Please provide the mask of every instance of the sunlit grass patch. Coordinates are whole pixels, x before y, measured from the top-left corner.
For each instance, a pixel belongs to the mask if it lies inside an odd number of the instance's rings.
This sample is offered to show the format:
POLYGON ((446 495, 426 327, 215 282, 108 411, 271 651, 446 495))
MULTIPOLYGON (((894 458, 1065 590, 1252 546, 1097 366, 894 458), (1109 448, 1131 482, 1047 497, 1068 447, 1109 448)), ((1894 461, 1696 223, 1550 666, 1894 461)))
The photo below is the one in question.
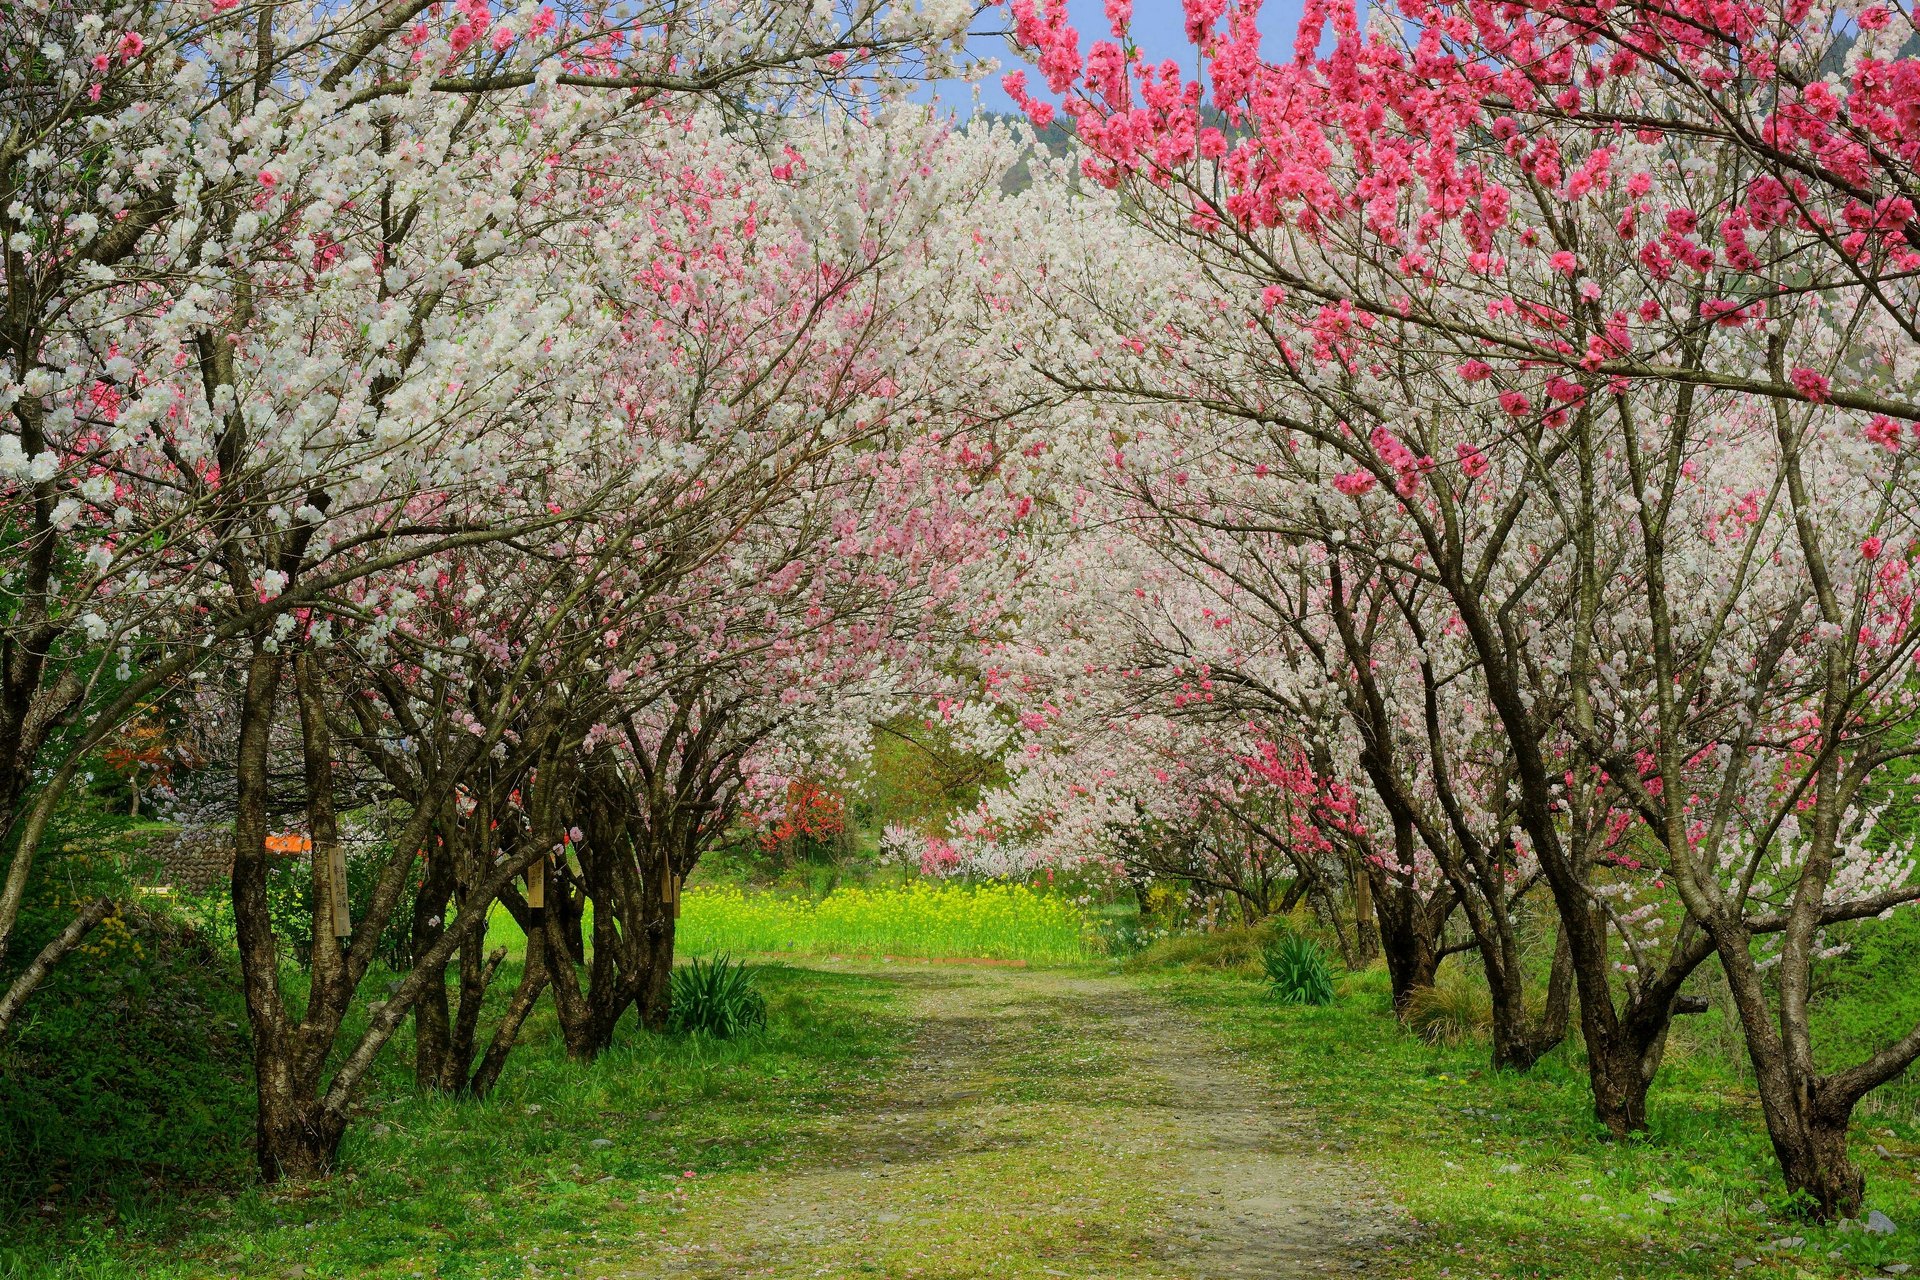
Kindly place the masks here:
POLYGON ((807 955, 878 955, 929 958, 974 958, 1070 963, 1090 958, 1089 923, 1082 910, 1066 898, 1015 884, 943 885, 913 884, 881 889, 841 888, 817 900, 747 893, 732 887, 688 889, 678 930, 678 950, 691 956, 721 952, 783 952, 807 955))

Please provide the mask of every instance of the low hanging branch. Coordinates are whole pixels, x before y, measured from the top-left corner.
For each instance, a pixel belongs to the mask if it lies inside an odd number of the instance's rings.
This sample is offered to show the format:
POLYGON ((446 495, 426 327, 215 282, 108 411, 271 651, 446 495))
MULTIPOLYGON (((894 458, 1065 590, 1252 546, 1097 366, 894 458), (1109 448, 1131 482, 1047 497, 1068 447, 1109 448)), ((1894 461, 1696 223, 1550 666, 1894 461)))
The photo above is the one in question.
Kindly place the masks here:
POLYGON ((103 897, 93 901, 70 921, 60 934, 46 944, 0 998, 0 1027, 8 1026, 17 1011, 38 987, 56 964, 80 945, 90 932, 116 910, 116 903, 110 898, 103 897))

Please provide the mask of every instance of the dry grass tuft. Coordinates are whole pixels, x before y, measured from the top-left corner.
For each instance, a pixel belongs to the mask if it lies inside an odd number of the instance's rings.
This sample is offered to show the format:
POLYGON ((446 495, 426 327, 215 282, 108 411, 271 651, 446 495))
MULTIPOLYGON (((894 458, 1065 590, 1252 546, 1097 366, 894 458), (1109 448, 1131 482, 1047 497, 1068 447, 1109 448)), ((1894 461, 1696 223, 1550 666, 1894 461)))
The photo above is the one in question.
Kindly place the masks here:
POLYGON ((1461 968, 1453 967, 1443 971, 1434 986, 1415 990, 1409 998, 1402 1023, 1413 1034, 1431 1044, 1451 1047, 1486 1037, 1491 1025, 1490 997, 1483 983, 1461 968))

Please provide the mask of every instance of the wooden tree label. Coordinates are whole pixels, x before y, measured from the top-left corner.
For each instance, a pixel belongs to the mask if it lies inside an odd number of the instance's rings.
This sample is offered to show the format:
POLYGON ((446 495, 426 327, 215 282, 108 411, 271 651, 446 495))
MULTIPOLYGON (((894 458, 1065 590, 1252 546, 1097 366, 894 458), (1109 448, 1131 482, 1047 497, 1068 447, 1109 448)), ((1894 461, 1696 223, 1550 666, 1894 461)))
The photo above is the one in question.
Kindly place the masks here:
POLYGON ((347 938, 353 933, 348 898, 346 861, 344 849, 336 839, 329 849, 327 874, 334 935, 338 938, 347 938))
POLYGON ((528 868, 526 874, 526 897, 528 908, 535 910, 544 909, 545 871, 545 859, 540 859, 532 863, 528 868))

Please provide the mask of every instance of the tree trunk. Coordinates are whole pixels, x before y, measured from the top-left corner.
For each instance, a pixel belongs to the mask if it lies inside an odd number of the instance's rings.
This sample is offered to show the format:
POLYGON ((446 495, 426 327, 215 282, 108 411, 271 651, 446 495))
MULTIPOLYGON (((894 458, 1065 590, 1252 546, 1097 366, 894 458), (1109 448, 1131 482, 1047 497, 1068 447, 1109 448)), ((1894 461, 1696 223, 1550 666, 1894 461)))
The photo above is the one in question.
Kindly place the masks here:
POLYGON ((601 939, 586 970, 586 981, 583 985, 579 961, 571 954, 569 928, 548 911, 540 926, 563 1042, 569 1057, 577 1061, 590 1061, 611 1046, 619 1020, 632 1004, 639 984, 624 939, 616 937, 612 921, 616 913, 627 909, 610 895, 596 900, 595 933, 601 939))
POLYGON ((1789 1193, 1804 1196, 1809 1214, 1822 1222, 1859 1215, 1864 1195, 1864 1174, 1850 1161, 1848 1142, 1852 1106, 1837 1117, 1825 1115, 1818 1103, 1804 1109, 1807 1114, 1795 1114, 1803 1109, 1769 1107, 1763 1090, 1763 1103, 1771 1138, 1789 1193), (1778 1124, 1776 1119, 1792 1119, 1790 1124, 1778 1124))
MULTIPOLYGON (((451 1014, 446 984, 446 965, 430 975, 427 986, 414 1008, 416 1087, 425 1090, 442 1088, 450 1075, 464 1075, 466 1063, 453 1064, 451 1014)), ((413 956, 424 956, 444 933, 447 912, 456 887, 453 851, 445 832, 430 837, 423 879, 414 901, 411 923, 411 947, 413 956)), ((475 940, 462 948, 463 956, 473 953, 481 943, 475 940)))
MULTIPOLYGON (((1359 968, 1359 960, 1354 943, 1343 926, 1338 901, 1322 880, 1316 877, 1315 881, 1310 885, 1308 895, 1317 915, 1323 924, 1333 935, 1343 965, 1349 969, 1359 968)), ((1358 932, 1358 921, 1354 932, 1358 932)))
POLYGON ((1589 1042, 1589 1076, 1595 1104, 1595 1116, 1607 1129, 1612 1138, 1621 1139, 1648 1127, 1646 1098, 1650 1088, 1651 1073, 1643 1069, 1643 1058, 1630 1050, 1624 1039, 1617 1037, 1611 1040, 1601 1039, 1598 1046, 1589 1042))
POLYGON ((337 1007, 350 993, 342 952, 334 936, 326 891, 326 859, 336 838, 329 796, 331 762, 322 726, 313 718, 307 672, 296 667, 296 692, 300 695, 315 897, 308 924, 313 941, 306 1020, 295 1024, 287 1013, 278 984, 279 953, 267 900, 269 862, 266 852, 269 743, 284 666, 280 655, 255 647, 243 696, 236 762, 236 806, 232 898, 243 982, 253 1039, 257 1103, 256 1160, 264 1181, 316 1177, 329 1171, 345 1127, 345 1115, 322 1105, 318 1084, 327 1057, 321 1037, 337 1024, 337 1007))
MULTIPOLYGON (((1305 894, 1308 884, 1307 878, 1303 875, 1296 875, 1285 891, 1275 913, 1284 916, 1290 913, 1305 894)), ((1139 914, 1142 920, 1147 919, 1149 914, 1146 908, 1144 892, 1136 886, 1135 891, 1140 904, 1139 914)))
MULTIPOLYGON (((236 936, 253 1043, 257 1098, 257 1160, 264 1179, 315 1177, 329 1170, 346 1124, 350 1095, 435 971, 442 969, 467 932, 441 936, 393 1000, 371 1011, 368 1028, 322 1089, 345 1017, 391 911, 405 862, 390 862, 381 890, 357 928, 351 948, 341 946, 325 887, 338 836, 334 813, 331 740, 308 654, 295 659, 295 676, 300 705, 308 823, 313 837, 315 904, 307 924, 313 944, 310 982, 301 1021, 294 1022, 278 988, 278 950, 267 902, 268 860, 265 851, 268 746, 283 663, 278 655, 259 644, 251 660, 243 701, 237 754, 232 893, 236 936)), ((421 809, 395 848, 411 853, 437 819, 434 809, 421 809)), ((518 866, 500 869, 483 892, 495 894, 518 866)))
POLYGON ((326 1168, 338 1139, 315 1114, 312 1083, 300 1079, 294 1027, 290 1026, 278 989, 278 953, 267 896, 269 864, 265 849, 267 829, 268 746, 281 675, 280 656, 257 646, 250 662, 242 701, 236 763, 236 807, 231 891, 244 994, 253 1038, 257 1103, 257 1161, 262 1177, 271 1183, 283 1176, 303 1177, 326 1168))
POLYGON ((450 1092, 459 1091, 473 1065, 479 1021, 486 992, 506 956, 506 947, 499 947, 482 959, 481 952, 485 943, 484 935, 476 935, 461 947, 460 958, 459 1007, 451 1032, 444 1070, 439 1087, 450 1092))
POLYGON ((1573 988, 1572 956, 1564 932, 1559 931, 1545 1002, 1538 1020, 1528 1024, 1525 1034, 1512 1042, 1508 1064, 1514 1070, 1527 1071, 1565 1039, 1570 1024, 1573 988))
POLYGON ((644 937, 648 950, 647 969, 636 1001, 641 1025, 651 1032, 660 1033, 666 1030, 670 1013, 672 972, 675 942, 675 922, 671 905, 656 902, 657 909, 645 928, 644 937))
POLYGON ((1616 1140, 1648 1128, 1646 1097, 1663 1055, 1666 1036, 1670 1024, 1673 995, 1631 998, 1621 1012, 1615 1009, 1604 972, 1579 975, 1579 949, 1572 952, 1579 988, 1582 1032, 1587 1051, 1596 1118, 1616 1140))
POLYGON ((1415 891, 1392 879, 1383 870, 1373 869, 1369 872, 1380 877, 1372 892, 1382 951, 1388 967, 1393 1009, 1397 1015, 1403 1015, 1414 990, 1433 985, 1440 961, 1438 935, 1429 926, 1427 913, 1415 891))
POLYGON ((1349 851, 1347 857, 1349 877, 1354 901, 1355 935, 1355 955, 1360 964, 1366 964, 1381 954, 1383 944, 1373 903, 1373 888, 1370 877, 1360 858, 1349 851))
POLYGON ((1858 1215, 1864 1192, 1864 1177, 1848 1157, 1847 1136, 1856 1098, 1844 1096, 1813 1071, 1809 1062, 1797 1067, 1775 1023, 1758 969, 1751 959, 1751 937, 1743 927, 1722 927, 1714 931, 1717 948, 1744 1034, 1767 1129, 1789 1193, 1803 1195, 1808 1213, 1822 1221, 1858 1215))
POLYGON ((571 874, 563 855, 548 870, 546 915, 552 920, 564 945, 564 953, 575 965, 586 965, 588 961, 584 925, 588 895, 571 874))
POLYGON ((543 951, 549 954, 547 969, 564 1046, 569 1058, 581 1062, 590 1061, 597 1055, 598 1047, 592 1025, 594 1019, 587 992, 582 988, 577 967, 566 951, 564 936, 559 924, 548 913, 540 912, 538 921, 531 921, 527 931, 530 956, 537 933, 543 951))
MULTIPOLYGON (((1497 1069, 1526 1072, 1564 1039, 1570 1020, 1572 984, 1571 952, 1563 930, 1557 932, 1556 946, 1544 1008, 1537 1020, 1528 1017, 1520 950, 1510 923, 1503 923, 1494 962, 1485 964, 1492 1000, 1492 1065, 1497 1069)), ((1504 902, 1495 909, 1506 910, 1504 902)))
POLYGON ((528 935, 522 978, 501 1018, 486 1054, 463 1090, 470 1096, 485 1097, 494 1087, 522 1026, 548 982, 544 932, 533 932, 528 935))
POLYGON ((284 1178, 300 1180, 323 1176, 330 1172, 345 1128, 345 1115, 329 1110, 314 1098, 297 1096, 298 1089, 269 1088, 264 1081, 259 1094, 257 1129, 257 1159, 263 1179, 272 1182, 284 1178))
POLYGON ((1496 1070, 1527 1071, 1545 1050, 1536 1050, 1533 1039, 1533 1028, 1527 1013, 1523 976, 1516 965, 1500 964, 1484 964, 1490 994, 1491 1010, 1492 1064, 1496 1070))
MULTIPOLYGON (((1582 868, 1566 857, 1542 857, 1541 861, 1561 919, 1561 930, 1579 1003, 1581 1032, 1586 1049, 1596 1119, 1617 1139, 1647 1129, 1646 1097, 1662 1054, 1674 996, 1681 981, 1704 953, 1685 958, 1676 953, 1663 973, 1659 992, 1644 986, 1616 1010, 1606 924, 1593 907, 1582 868)), ((1536 847, 1543 845, 1542 837, 1535 836, 1536 847)))

